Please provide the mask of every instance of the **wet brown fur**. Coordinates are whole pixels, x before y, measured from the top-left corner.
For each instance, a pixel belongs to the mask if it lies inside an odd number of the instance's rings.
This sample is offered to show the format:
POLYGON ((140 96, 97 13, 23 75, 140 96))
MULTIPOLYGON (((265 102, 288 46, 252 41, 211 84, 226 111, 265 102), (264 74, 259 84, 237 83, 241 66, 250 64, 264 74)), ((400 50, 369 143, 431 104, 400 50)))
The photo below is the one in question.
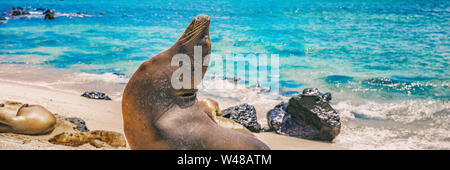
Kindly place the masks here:
MULTIPOLYGON (((130 149, 240 149, 248 150, 257 149, 270 149, 263 143, 252 136, 221 127, 214 123, 200 107, 195 96, 197 90, 193 89, 185 89, 177 90, 173 88, 170 81, 172 74, 180 66, 171 66, 171 60, 174 55, 180 53, 187 54, 191 59, 191 64, 193 67, 194 59, 194 46, 198 45, 202 46, 202 59, 205 61, 211 52, 211 46, 209 38, 209 17, 204 15, 199 15, 192 21, 178 41, 169 49, 155 56, 141 65, 131 78, 124 91, 122 102, 122 109, 124 124, 124 130, 130 149)), ((192 73, 191 87, 195 87, 193 74, 192 73)), ((203 65, 202 76, 205 74, 207 67, 203 65)))

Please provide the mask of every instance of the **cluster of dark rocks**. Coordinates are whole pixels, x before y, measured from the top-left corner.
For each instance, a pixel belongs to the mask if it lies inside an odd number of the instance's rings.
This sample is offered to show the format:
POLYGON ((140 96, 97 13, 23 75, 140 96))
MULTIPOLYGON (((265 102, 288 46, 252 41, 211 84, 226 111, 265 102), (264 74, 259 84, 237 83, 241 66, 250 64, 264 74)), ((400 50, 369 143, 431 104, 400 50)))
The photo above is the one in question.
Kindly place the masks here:
POLYGON ((80 96, 86 97, 91 99, 104 100, 111 100, 111 98, 104 93, 100 92, 97 92, 91 91, 89 92, 85 92, 80 96))
POLYGON ((14 7, 12 8, 11 9, 11 16, 17 16, 26 15, 30 15, 30 12, 26 11, 23 11, 25 10, 21 7, 14 7))
POLYGON ((279 134, 313 140, 330 141, 330 142, 339 134, 341 125, 339 114, 333 109, 329 103, 331 99, 331 93, 322 93, 316 88, 308 88, 303 90, 302 94, 293 95, 288 102, 282 102, 269 111, 266 118, 270 129, 262 129, 260 124, 257 121, 257 117, 255 107, 251 105, 245 104, 228 108, 222 111, 222 116, 230 119, 244 126, 253 132, 268 131, 272 130, 279 134))

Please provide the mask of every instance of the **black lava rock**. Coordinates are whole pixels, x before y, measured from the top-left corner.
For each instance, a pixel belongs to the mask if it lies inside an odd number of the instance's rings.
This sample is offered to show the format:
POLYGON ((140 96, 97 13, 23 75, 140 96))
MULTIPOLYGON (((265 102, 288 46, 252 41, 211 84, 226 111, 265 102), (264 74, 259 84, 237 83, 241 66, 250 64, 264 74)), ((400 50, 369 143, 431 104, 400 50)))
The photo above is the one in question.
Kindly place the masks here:
POLYGON ((23 11, 23 8, 19 7, 15 8, 11 8, 11 16, 18 16, 22 15, 23 11))
POLYGON ((302 120, 298 119, 293 119, 291 115, 286 112, 286 108, 288 105, 288 103, 283 102, 277 105, 276 105, 274 109, 270 110, 267 115, 267 119, 269 124, 269 127, 279 134, 296 137, 307 139, 314 139, 315 134, 319 132, 318 131, 317 128, 313 127, 314 126, 309 125, 302 120))
POLYGON ((317 96, 321 98, 324 102, 328 102, 332 99, 331 95, 332 94, 328 92, 326 93, 322 93, 316 88, 307 88, 303 90, 302 94, 306 96, 317 96))
POLYGON ((293 96, 289 101, 289 103, 280 103, 267 113, 267 118, 270 128, 274 129, 277 133, 285 135, 309 139, 327 141, 331 141, 339 134, 341 125, 338 113, 329 105, 328 101, 331 100, 331 93, 321 93, 315 88, 304 89, 303 93, 293 96))
POLYGON ((231 107, 224 110, 222 110, 222 116, 226 118, 228 118, 244 126, 253 132, 260 132, 261 128, 261 126, 257 121, 257 117, 255 107, 251 105, 245 104, 241 104, 243 105, 235 106, 231 107))
POLYGON ((339 134, 341 125, 339 115, 329 104, 327 100, 327 95, 320 93, 317 89, 313 89, 314 93, 311 93, 311 89, 305 89, 302 94, 293 96, 290 100, 286 110, 290 115, 297 120, 302 120, 306 123, 313 126, 320 131, 314 135, 314 139, 318 140, 331 141, 339 134))
POLYGON ((48 10, 46 10, 42 13, 45 15, 45 19, 48 20, 56 19, 55 18, 55 12, 52 10, 46 9, 48 10))
POLYGON ((111 98, 104 93, 98 92, 86 92, 84 93, 80 96, 86 97, 91 99, 104 100, 111 100, 111 98))
POLYGON ((125 75, 126 74, 113 72, 112 74, 120 77, 124 77, 125 75))
POLYGON ((81 132, 88 132, 89 130, 86 125, 85 121, 79 118, 73 117, 69 117, 71 118, 64 118, 64 120, 68 121, 75 125, 77 130, 81 132))

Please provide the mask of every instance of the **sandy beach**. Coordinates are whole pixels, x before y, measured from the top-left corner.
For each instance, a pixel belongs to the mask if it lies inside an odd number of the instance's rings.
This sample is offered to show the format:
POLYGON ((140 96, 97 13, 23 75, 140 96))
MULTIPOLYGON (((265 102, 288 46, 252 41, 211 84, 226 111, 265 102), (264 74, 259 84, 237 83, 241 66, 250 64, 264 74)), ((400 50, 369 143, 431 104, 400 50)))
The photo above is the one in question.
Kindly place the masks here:
MULTIPOLYGON (((70 117, 77 117, 85 120, 87 127, 91 130, 104 130, 118 132, 123 134, 123 126, 121 110, 121 102, 116 100, 111 101, 95 100, 82 97, 78 94, 66 91, 37 86, 20 84, 11 82, 0 81, 0 102, 10 101, 14 101, 31 104, 37 104, 43 106, 53 113, 61 116, 70 117)), ((73 131, 71 126, 60 122, 52 133, 45 135, 39 135, 35 136, 14 134, 10 133, 0 133, 0 149, 20 149, 33 150, 38 149, 42 150, 51 149, 63 150, 82 149, 92 150, 97 149, 129 149, 129 147, 112 147, 108 146, 100 148, 96 148, 88 144, 77 147, 64 146, 60 145, 55 145, 48 142, 48 139, 62 132, 69 132, 73 131)), ((343 148, 336 147, 329 143, 320 142, 301 139, 279 135, 272 132, 265 132, 263 133, 255 133, 256 137, 268 145, 271 149, 278 150, 306 150, 343 149, 343 148)))
MULTIPOLYGON (((209 97, 218 102, 221 111, 227 111, 226 117, 234 107, 241 117, 230 117, 252 130, 263 129, 254 135, 273 149, 338 149, 365 150, 382 149, 395 150, 450 149, 450 74, 449 69, 450 1, 419 1, 412 3, 405 1, 338 1, 330 0, 308 1, 197 1, 179 0, 175 2, 157 1, 102 0, 52 1, 28 0, 24 1, 2 1, 0 7, 0 107, 0 112, 14 116, 24 104, 37 105, 46 117, 42 118, 48 126, 37 128, 33 122, 13 124, 0 114, 0 131, 15 130, 47 131, 53 129, 55 122, 58 126, 51 134, 35 136, 0 133, 0 149, 131 149, 127 147, 101 147, 95 143, 100 137, 119 136, 121 145, 127 143, 120 136, 124 134, 121 104, 125 87, 142 64, 169 49, 170 55, 185 54, 196 60, 195 46, 201 45, 203 64, 209 63, 201 85, 196 85, 198 101, 209 97), (310 107, 304 112, 292 102, 288 113, 286 105, 280 105, 313 89, 321 100, 313 100, 322 104, 327 111, 310 107), (313 120, 295 128, 304 119, 310 119, 304 113, 318 110, 326 115, 318 118, 333 128, 317 139, 314 129, 307 126, 324 127, 313 120), (55 145, 54 137, 63 132, 83 136, 75 139, 91 143, 76 147, 55 145), (89 99, 81 96, 84 92, 101 92, 96 96, 109 97, 110 101, 89 99), (267 116, 272 126, 281 133, 302 138, 279 135, 269 131, 267 116), (304 140, 315 139, 332 143, 304 140), (86 134, 84 122, 90 131, 86 134), (206 60, 205 52, 212 55, 206 60), (57 115, 57 122, 51 114, 57 115)), ((147 97, 161 93, 163 88, 151 86, 151 93, 143 93, 143 89, 132 88, 134 96, 147 97)), ((174 68, 173 59, 170 65, 155 64, 147 74, 153 75, 166 68, 174 68)), ((164 108, 165 104, 145 104, 143 109, 153 109, 148 105, 164 108)), ((183 133, 177 125, 173 131, 195 137, 195 133, 183 133)), ((159 103, 163 97, 157 96, 147 103, 159 103)), ((199 75, 195 65, 193 75, 199 75)), ((130 123, 147 128, 140 123, 130 123)), ((140 134, 137 141, 144 139, 140 134)), ((183 97, 193 95, 188 92, 183 97)))

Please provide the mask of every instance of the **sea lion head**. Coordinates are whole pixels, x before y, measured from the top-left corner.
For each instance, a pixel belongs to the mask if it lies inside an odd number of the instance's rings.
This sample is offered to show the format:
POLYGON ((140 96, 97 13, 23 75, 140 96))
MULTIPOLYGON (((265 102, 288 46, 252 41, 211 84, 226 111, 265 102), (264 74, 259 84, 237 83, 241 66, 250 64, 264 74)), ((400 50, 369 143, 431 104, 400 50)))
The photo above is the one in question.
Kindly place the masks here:
MULTIPOLYGON (((197 91, 196 86, 201 82, 194 82, 194 47, 201 47, 201 56, 202 62, 201 63, 209 61, 209 55, 211 52, 211 45, 209 35, 209 31, 210 17, 202 14, 197 16, 193 19, 177 42, 172 48, 176 48, 176 51, 179 53, 188 55, 190 57, 191 65, 191 89, 187 89, 183 88, 175 91, 173 95, 186 97, 187 96, 193 96, 196 91, 197 91)), ((201 77, 203 78, 206 71, 208 67, 207 64, 205 67, 202 63, 202 73, 201 77)), ((182 76, 178 79, 182 80, 182 76)))
MULTIPOLYGON (((171 108, 172 106, 177 105, 182 108, 186 108, 195 104, 197 91, 196 87, 200 82, 194 82, 194 67, 195 67, 194 54, 201 54, 201 63, 205 61, 209 61, 209 55, 211 52, 211 45, 209 35, 209 28, 210 18, 206 15, 197 15, 190 23, 182 35, 174 45, 167 50, 153 57, 141 65, 130 79, 124 92, 123 109, 125 111, 130 110, 129 107, 132 107, 138 110, 147 110, 147 113, 154 113, 147 117, 152 120, 157 120, 160 115, 171 108), (175 71, 180 69, 183 65, 189 63, 176 63, 179 65, 172 65, 172 59, 178 54, 184 54, 188 56, 190 60, 191 75, 190 88, 174 88, 171 81, 175 71), (200 46, 202 52, 198 51, 200 46)), ((209 64, 201 64, 201 76, 202 80, 209 64)), ((181 75, 178 79, 184 82, 183 78, 181 75)))
POLYGON ((195 17, 188 26, 181 37, 180 37, 175 46, 179 46, 180 48, 178 52, 179 52, 190 55, 191 57, 193 54, 193 46, 202 46, 203 50, 203 55, 207 55, 210 54, 211 49, 211 45, 209 35, 209 31, 210 17, 202 14, 195 17))
MULTIPOLYGON (((190 87, 192 88, 186 88, 176 89, 171 86, 170 90, 170 95, 174 97, 175 103, 182 107, 187 107, 191 106, 194 102, 196 98, 197 86, 200 82, 195 82, 194 78, 195 74, 195 62, 201 62, 201 78, 203 79, 205 73, 208 67, 209 66, 202 63, 204 62, 208 62, 210 57, 211 49, 211 45, 209 35, 209 31, 210 17, 202 14, 197 16, 193 19, 177 42, 167 51, 176 51, 176 54, 186 54, 190 59, 191 74, 190 87), (194 54, 201 55, 201 61, 195 61, 194 54), (201 51, 194 51, 200 49, 201 46, 201 51)), ((173 71, 180 68, 182 65, 181 63, 177 66, 171 66, 171 72, 173 75, 173 71)), ((184 81, 182 75, 178 78, 180 81, 184 81)), ((172 76, 171 74, 168 75, 172 76)))
POLYGON ((9 101, 5 101, 2 103, 0 103, 0 114, 3 113, 12 113, 17 111, 23 104, 21 102, 9 101))

